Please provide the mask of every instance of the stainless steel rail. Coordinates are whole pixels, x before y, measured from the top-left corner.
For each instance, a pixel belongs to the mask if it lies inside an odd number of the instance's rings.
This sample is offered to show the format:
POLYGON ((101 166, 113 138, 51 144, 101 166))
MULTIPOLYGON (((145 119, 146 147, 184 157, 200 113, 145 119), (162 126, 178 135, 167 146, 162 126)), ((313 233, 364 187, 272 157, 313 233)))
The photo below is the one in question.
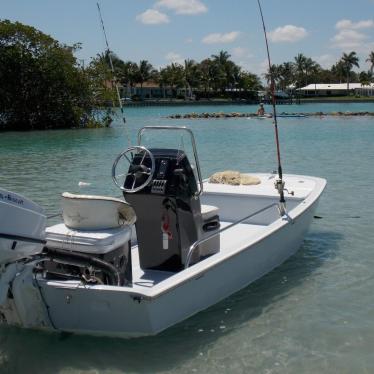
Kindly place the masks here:
POLYGON ((196 163, 197 172, 199 181, 199 187, 200 185, 199 191, 194 195, 196 196, 200 196, 203 191, 203 183, 202 179, 200 166, 198 158, 196 144, 194 136, 192 131, 188 128, 184 126, 145 126, 138 131, 138 144, 140 147, 141 143, 141 139, 144 132, 148 130, 174 130, 185 131, 189 134, 191 141, 194 155, 196 163))
POLYGON ((189 266, 193 253, 199 245, 205 242, 227 230, 239 224, 248 219, 269 209, 274 206, 278 206, 278 203, 273 203, 269 205, 233 223, 211 234, 206 237, 199 240, 198 240, 191 245, 188 252, 185 265, 186 270, 189 266))

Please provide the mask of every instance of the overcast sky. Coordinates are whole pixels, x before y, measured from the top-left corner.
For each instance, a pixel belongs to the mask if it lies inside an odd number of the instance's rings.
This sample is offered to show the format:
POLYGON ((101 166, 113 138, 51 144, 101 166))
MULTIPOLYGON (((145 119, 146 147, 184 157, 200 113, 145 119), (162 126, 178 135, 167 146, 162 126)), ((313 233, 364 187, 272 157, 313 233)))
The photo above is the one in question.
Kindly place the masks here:
MULTIPOLYGON (((260 75, 266 68, 265 47, 257 0, 101 0, 100 4, 111 49, 123 59, 137 61, 147 59, 157 68, 171 62, 181 62, 188 57, 199 61, 222 50, 229 51, 233 60, 245 69, 260 75)), ((292 61, 298 53, 302 53, 328 68, 340 58, 343 52, 356 51, 360 58, 360 70, 368 70, 369 66, 365 61, 371 51, 374 51, 374 0, 261 0, 269 39, 272 62, 277 64, 287 61, 292 61)), ((95 0, 1 0, 1 18, 24 23, 35 27, 66 44, 82 42, 82 49, 76 56, 88 63, 89 58, 106 49, 101 29, 95 0)))

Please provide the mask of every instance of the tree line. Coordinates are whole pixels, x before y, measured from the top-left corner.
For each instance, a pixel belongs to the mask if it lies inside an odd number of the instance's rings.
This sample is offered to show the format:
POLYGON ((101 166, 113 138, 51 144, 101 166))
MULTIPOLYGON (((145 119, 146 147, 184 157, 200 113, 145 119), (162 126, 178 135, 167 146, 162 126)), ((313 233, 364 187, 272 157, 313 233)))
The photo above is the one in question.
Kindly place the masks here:
POLYGON ((123 87, 125 93, 132 92, 135 86, 140 86, 140 99, 144 98, 142 94, 142 89, 145 82, 150 82, 155 86, 159 87, 161 92, 160 97, 166 97, 166 92, 169 91, 169 96, 176 98, 181 89, 183 90, 183 95, 179 94, 179 98, 190 98, 194 97, 198 94, 203 97, 227 97, 235 92, 242 94, 243 97, 253 96, 258 90, 263 89, 260 77, 241 68, 230 59, 230 54, 226 51, 221 51, 217 54, 204 59, 200 62, 190 59, 186 59, 183 64, 173 62, 164 67, 157 69, 147 60, 142 60, 138 63, 131 61, 124 61, 118 57, 115 53, 107 51, 106 53, 100 54, 91 61, 88 68, 94 70, 101 66, 106 65, 109 74, 111 58, 114 67, 115 77, 118 83, 123 87))
MULTIPOLYGON (((184 60, 184 64, 172 63, 158 70, 147 60, 142 60, 138 63, 131 61, 124 61, 111 51, 99 56, 91 62, 90 66, 105 62, 109 70, 109 52, 112 59, 118 83, 127 88, 127 92, 132 92, 135 85, 140 85, 140 93, 145 82, 150 82, 159 86, 165 98, 166 87, 172 90, 172 97, 177 97, 178 89, 183 89, 184 94, 180 98, 191 98, 194 93, 202 97, 242 97, 249 98, 257 95, 257 91, 265 89, 257 75, 244 70, 230 59, 230 54, 226 51, 221 51, 217 54, 198 62, 190 59, 184 60)), ((317 62, 301 53, 294 57, 295 60, 272 66, 263 76, 270 86, 272 76, 277 89, 286 91, 291 87, 295 89, 306 86, 311 83, 347 83, 347 91, 351 82, 358 82, 365 86, 374 81, 374 52, 371 52, 366 60, 371 65, 369 71, 354 72, 353 67, 359 68, 359 58, 355 52, 343 53, 342 57, 329 69, 324 69, 317 62)), ((141 95, 140 99, 145 98, 141 95)))
MULTIPOLYGON (((184 64, 172 63, 157 70, 148 60, 142 60, 138 63, 131 61, 123 61, 114 53, 109 51, 95 56, 84 68, 73 54, 81 47, 79 43, 72 46, 65 45, 31 26, 7 20, 1 20, 0 27, 0 130, 19 130, 82 127, 109 126, 111 120, 109 108, 107 115, 103 115, 103 109, 116 102, 114 85, 118 83, 124 88, 124 94, 138 85, 141 93, 139 99, 143 99, 142 88, 145 83, 152 83, 160 88, 161 96, 178 97, 186 99, 213 98, 256 98, 258 91, 265 89, 259 76, 245 70, 232 61, 228 51, 222 51, 199 62, 189 59, 184 60, 184 64), (114 77, 110 67, 110 57, 114 67, 114 77)), ((278 89, 285 89, 291 85, 299 87, 312 83, 338 83, 359 81, 364 85, 373 81, 374 51, 366 59, 371 65, 370 70, 357 73, 352 70, 354 66, 359 67, 359 58, 355 52, 344 53, 341 59, 329 69, 322 69, 318 63, 302 54, 297 55, 293 61, 273 66, 264 76, 269 82, 272 74, 278 89)))
POLYGON ((357 52, 353 51, 349 53, 343 53, 342 57, 329 69, 323 69, 315 60, 300 53, 295 57, 293 61, 286 62, 278 65, 272 65, 270 70, 264 76, 269 83, 272 75, 277 87, 284 90, 292 85, 296 88, 302 87, 312 83, 346 83, 349 91, 349 83, 352 82, 360 83, 364 86, 374 82, 374 76, 373 72, 374 66, 374 51, 371 52, 365 61, 369 63, 371 68, 367 71, 356 72, 352 70, 355 67, 360 68, 357 52))

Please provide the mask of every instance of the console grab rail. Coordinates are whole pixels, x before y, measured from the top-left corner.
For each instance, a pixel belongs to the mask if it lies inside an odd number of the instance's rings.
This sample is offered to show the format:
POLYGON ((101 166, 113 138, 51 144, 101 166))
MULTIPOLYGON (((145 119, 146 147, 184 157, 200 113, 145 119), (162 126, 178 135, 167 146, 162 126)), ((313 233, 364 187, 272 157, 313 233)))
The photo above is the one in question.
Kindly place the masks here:
POLYGON ((211 234, 204 238, 198 240, 191 245, 188 252, 185 265, 186 270, 189 266, 193 253, 199 245, 204 243, 205 242, 227 230, 241 223, 246 220, 255 216, 269 209, 274 206, 278 206, 278 201, 277 203, 273 203, 237 221, 211 234))
POLYGON ((203 183, 202 179, 200 166, 198 158, 197 150, 194 136, 192 131, 188 128, 184 126, 145 126, 138 131, 138 144, 140 147, 141 143, 141 139, 144 132, 148 130, 172 130, 187 131, 190 136, 191 141, 193 150, 194 157, 196 162, 196 166, 199 182, 199 190, 195 195, 196 197, 200 195, 203 191, 203 183))

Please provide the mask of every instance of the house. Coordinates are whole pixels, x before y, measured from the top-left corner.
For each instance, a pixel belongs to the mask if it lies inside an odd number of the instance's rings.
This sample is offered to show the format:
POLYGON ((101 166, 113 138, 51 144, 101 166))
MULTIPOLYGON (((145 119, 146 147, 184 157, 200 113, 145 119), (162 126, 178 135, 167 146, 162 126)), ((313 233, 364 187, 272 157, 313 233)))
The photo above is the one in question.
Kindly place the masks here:
POLYGON ((142 98, 159 98, 163 97, 164 94, 162 89, 158 83, 151 81, 147 81, 142 84, 138 83, 137 83, 133 86, 132 91, 132 95, 136 95, 142 98))
POLYGON ((158 83, 153 81, 147 81, 142 84, 137 83, 132 86, 128 85, 128 86, 122 87, 121 94, 122 97, 126 96, 128 97, 137 96, 143 99, 150 99, 171 98, 177 95, 183 95, 184 97, 185 92, 185 88, 177 88, 173 89, 172 87, 168 86, 162 86, 158 83))
MULTIPOLYGON (((314 84, 310 84, 304 87, 295 90, 300 94, 304 96, 340 96, 347 95, 347 83, 341 83, 337 84, 333 83, 325 84, 318 83, 314 84)), ((349 83, 349 89, 350 93, 362 96, 374 96, 374 83, 367 85, 363 85, 360 83, 349 83)))

